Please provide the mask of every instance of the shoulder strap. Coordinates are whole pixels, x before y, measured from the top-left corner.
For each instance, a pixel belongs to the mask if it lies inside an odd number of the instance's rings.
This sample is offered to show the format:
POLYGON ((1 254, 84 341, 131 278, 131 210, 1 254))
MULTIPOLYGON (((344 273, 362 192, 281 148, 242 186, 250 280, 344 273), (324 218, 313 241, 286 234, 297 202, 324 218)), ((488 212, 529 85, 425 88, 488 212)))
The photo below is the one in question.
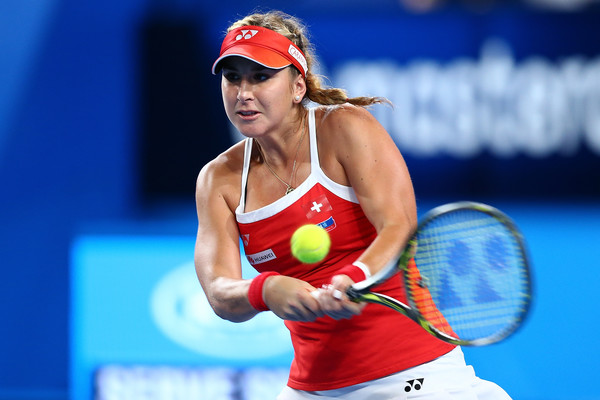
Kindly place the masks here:
POLYGON ((238 208, 243 211, 245 208, 245 204, 246 190, 248 175, 249 167, 251 158, 253 139, 248 137, 245 141, 245 145, 243 167, 241 181, 241 193, 240 200, 238 208))
POLYGON ((320 171, 320 165, 319 161, 317 144, 316 131, 315 112, 315 108, 310 108, 308 115, 309 133, 310 153, 311 167, 311 171, 320 171))

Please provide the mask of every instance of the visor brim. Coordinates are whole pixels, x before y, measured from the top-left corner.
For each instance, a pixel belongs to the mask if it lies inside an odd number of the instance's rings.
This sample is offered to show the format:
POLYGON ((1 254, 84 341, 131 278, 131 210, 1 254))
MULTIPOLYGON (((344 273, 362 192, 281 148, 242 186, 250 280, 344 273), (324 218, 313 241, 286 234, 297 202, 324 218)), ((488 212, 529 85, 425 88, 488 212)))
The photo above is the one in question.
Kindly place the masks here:
POLYGON ((214 63, 212 69, 212 73, 216 75, 222 68, 223 62, 226 58, 237 56, 247 59, 268 68, 275 69, 282 69, 292 64, 290 60, 273 51, 266 48, 250 45, 244 45, 240 44, 232 47, 222 54, 214 63))

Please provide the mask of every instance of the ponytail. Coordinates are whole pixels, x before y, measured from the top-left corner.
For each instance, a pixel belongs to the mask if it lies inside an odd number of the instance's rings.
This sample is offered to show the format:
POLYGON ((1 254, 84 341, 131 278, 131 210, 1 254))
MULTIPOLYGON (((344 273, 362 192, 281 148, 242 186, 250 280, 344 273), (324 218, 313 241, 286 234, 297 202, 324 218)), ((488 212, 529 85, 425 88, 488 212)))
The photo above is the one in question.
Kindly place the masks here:
MULTIPOLYGON (((348 98, 347 94, 343 89, 337 88, 324 88, 319 77, 311 72, 314 66, 314 54, 312 46, 307 37, 306 28, 300 20, 294 17, 279 11, 272 11, 265 13, 258 13, 252 14, 234 23, 229 27, 229 31, 238 27, 251 25, 254 26, 260 26, 274 31, 286 37, 294 43, 304 53, 308 67, 308 72, 306 75, 306 82, 307 90, 304 97, 315 103, 323 105, 336 105, 348 103, 358 106, 365 107, 381 103, 392 104, 389 100, 383 97, 356 97, 348 98)), ((294 68, 294 71, 301 72, 294 68)))
POLYGON ((356 106, 367 107, 376 104, 386 103, 391 105, 391 102, 387 99, 383 97, 364 97, 366 96, 348 98, 347 94, 343 89, 335 88, 322 88, 319 77, 311 73, 309 68, 309 71, 306 77, 307 91, 306 97, 313 102, 323 105, 335 105, 349 103, 356 106))

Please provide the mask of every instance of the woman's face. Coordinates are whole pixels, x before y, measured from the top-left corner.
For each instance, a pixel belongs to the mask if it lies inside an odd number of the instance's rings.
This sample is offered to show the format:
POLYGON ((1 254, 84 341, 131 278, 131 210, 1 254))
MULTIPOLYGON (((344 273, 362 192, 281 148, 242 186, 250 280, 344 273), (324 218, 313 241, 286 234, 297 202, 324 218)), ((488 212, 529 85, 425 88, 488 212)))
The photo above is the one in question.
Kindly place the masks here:
POLYGON ((224 64, 222 72, 222 93, 225 110, 228 117, 234 126, 244 135, 248 137, 257 137, 281 127, 286 121, 292 121, 290 112, 294 104, 293 99, 295 95, 293 83, 295 79, 289 68, 279 70, 267 68, 254 62, 241 57, 230 57, 224 64))

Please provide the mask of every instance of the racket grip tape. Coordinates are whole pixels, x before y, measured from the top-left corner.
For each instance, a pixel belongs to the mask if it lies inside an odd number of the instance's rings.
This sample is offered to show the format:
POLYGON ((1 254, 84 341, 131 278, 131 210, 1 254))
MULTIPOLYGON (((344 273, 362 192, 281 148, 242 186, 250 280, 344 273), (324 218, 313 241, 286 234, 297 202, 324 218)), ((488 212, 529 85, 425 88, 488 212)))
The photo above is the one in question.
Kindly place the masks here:
MULTIPOLYGON (((346 290, 346 294, 350 300, 354 301, 360 298, 362 294, 358 291, 353 288, 354 287, 350 287, 346 290)), ((343 293, 339 292, 340 298, 341 299, 342 294, 343 293)))

